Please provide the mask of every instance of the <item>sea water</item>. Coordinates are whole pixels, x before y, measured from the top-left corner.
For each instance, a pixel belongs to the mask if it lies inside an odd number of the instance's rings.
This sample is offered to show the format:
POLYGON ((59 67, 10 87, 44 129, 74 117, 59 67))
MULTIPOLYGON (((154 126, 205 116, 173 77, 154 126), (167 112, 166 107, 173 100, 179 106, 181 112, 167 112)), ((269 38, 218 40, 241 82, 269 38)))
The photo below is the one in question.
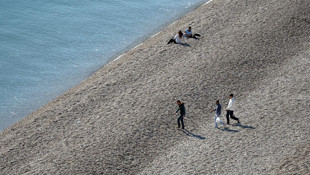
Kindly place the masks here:
POLYGON ((156 33, 166 24, 190 11, 208 0, 91 0, 33 0, 29 1, 15 0, 0 0, 0 130, 6 128, 79 83, 108 62, 111 58, 142 41, 143 39, 156 33))

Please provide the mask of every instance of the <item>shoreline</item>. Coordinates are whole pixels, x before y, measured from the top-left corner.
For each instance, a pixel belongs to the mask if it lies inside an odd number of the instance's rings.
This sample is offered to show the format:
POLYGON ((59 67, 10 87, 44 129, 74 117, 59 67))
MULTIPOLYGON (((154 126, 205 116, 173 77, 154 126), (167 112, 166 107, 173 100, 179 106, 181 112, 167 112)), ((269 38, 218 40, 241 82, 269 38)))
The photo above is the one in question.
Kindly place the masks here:
MULTIPOLYGON (((168 21, 167 24, 169 24, 168 26, 164 24, 158 27, 159 31, 152 35, 148 37, 148 35, 144 37, 141 37, 145 39, 137 39, 142 41, 136 43, 141 43, 133 47, 128 47, 131 49, 124 49, 124 51, 122 51, 122 54, 116 54, 120 56, 114 56, 115 58, 112 57, 108 62, 105 66, 121 58, 124 54, 130 50, 135 49, 142 45, 144 41, 157 36, 158 35, 162 32, 163 28, 166 28, 170 26, 173 26, 178 20, 186 15, 192 11, 193 11, 199 7, 202 6, 206 5, 212 2, 214 0, 207 0, 207 2, 199 4, 193 7, 193 10, 192 10, 188 12, 178 16, 177 19, 171 19, 172 23, 168 21)), ((156 30, 157 29, 153 30, 156 31, 156 30)))
POLYGON ((307 106, 310 102, 309 62, 310 54, 310 24, 310 2, 299 0, 292 2, 288 0, 274 0, 266 2, 262 0, 248 1, 232 1, 214 0, 206 5, 202 5, 170 25, 162 29, 160 34, 156 34, 123 54, 117 59, 93 74, 75 87, 4 131, 0 133, 0 170, 7 174, 178 174, 254 174, 278 174, 289 173, 306 174, 309 170, 308 163, 310 139, 309 134, 310 112, 307 106), (225 128, 214 129, 213 116, 208 110, 214 107, 215 100, 219 99, 223 109, 227 105, 229 93, 234 93, 237 103, 236 116, 240 118, 241 124, 232 123, 225 128), (167 46, 166 41, 178 30, 185 28, 190 25, 195 32, 204 35, 201 39, 187 39, 188 46, 173 44, 167 46), (176 130, 176 117, 173 113, 177 107, 175 100, 184 101, 187 111, 185 119, 185 130, 176 130))
MULTIPOLYGON (((30 115, 49 103, 54 100, 61 96, 71 89, 78 85, 89 78, 90 78, 90 76, 109 64, 123 56, 125 53, 133 49, 134 49, 140 45, 145 41, 155 36, 160 33, 163 28, 167 27, 167 25, 171 25, 171 22, 174 22, 186 15, 200 6, 213 0, 209 0, 208 2, 202 2, 192 6, 184 11, 184 13, 178 15, 174 17, 173 17, 168 21, 153 29, 153 30, 141 37, 136 39, 133 43, 121 50, 112 55, 107 59, 105 64, 104 64, 99 68, 89 72, 87 75, 85 73, 85 78, 77 83, 72 83, 76 85, 70 86, 70 88, 69 89, 61 90, 61 93, 56 93, 54 94, 59 94, 52 98, 44 102, 43 104, 32 110, 20 119, 8 126, 0 130, 0 132, 1 132, 10 127, 21 120, 29 115, 30 115)), ((24 114, 24 111, 20 112, 24 114)), ((92 67, 96 67, 98 66, 94 66, 92 67)))
MULTIPOLYGON (((205 0, 208 2, 200 3, 199 3, 191 8, 189 8, 193 10, 187 10, 183 13, 170 20, 154 29, 154 30, 142 37, 137 39, 138 40, 131 45, 133 46, 129 46, 124 49, 121 52, 120 50, 120 54, 116 54, 109 59, 107 59, 111 61, 107 61, 107 63, 102 67, 98 70, 94 72, 96 72, 103 68, 105 66, 113 62, 114 61, 119 59, 127 52, 131 50, 133 50, 139 47, 140 46, 147 40, 157 36, 158 35, 163 31, 163 29, 173 25, 183 17, 190 13, 201 6, 207 5, 209 3, 213 1, 214 0, 205 0)), ((177 33, 176 31, 175 33, 177 33)))

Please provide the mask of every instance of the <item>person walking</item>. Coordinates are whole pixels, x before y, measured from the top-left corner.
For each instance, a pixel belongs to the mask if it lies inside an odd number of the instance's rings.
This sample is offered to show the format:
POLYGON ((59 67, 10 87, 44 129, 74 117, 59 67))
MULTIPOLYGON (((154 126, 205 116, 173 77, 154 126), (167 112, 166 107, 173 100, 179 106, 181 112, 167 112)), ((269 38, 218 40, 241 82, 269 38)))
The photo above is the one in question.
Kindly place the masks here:
POLYGON ((219 102, 219 100, 216 101, 216 105, 217 105, 215 109, 211 110, 211 112, 216 112, 214 117, 215 127, 216 128, 218 128, 218 123, 219 121, 221 125, 222 124, 225 128, 224 122, 220 119, 221 113, 221 106, 219 102))
POLYGON ((178 113, 180 110, 180 115, 177 120, 178 126, 179 129, 182 124, 182 129, 184 129, 184 117, 186 112, 185 108, 184 103, 183 103, 179 100, 178 99, 177 103, 179 107, 179 109, 174 113, 178 113))
POLYGON ((235 104, 235 100, 232 93, 231 95, 230 93, 229 97, 230 99, 228 105, 226 109, 227 113, 226 117, 227 121, 227 124, 230 124, 229 118, 233 119, 238 121, 239 124, 240 122, 238 118, 234 116, 235 104))

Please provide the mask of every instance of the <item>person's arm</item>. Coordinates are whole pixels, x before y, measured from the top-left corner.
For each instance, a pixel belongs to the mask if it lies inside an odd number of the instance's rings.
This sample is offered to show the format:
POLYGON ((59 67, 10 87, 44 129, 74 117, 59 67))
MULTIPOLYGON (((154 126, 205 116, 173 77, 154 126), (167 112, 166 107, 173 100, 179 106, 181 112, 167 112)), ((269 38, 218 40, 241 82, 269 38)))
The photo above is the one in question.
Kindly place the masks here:
POLYGON ((211 112, 215 112, 216 111, 218 107, 214 108, 216 109, 211 110, 211 112))
POLYGON ((190 37, 188 34, 187 30, 184 31, 184 36, 186 37, 190 37))
POLYGON ((176 114, 180 109, 180 108, 175 112, 176 114))
POLYGON ((178 35, 179 34, 175 35, 174 39, 176 40, 178 36, 178 35))
POLYGON ((232 106, 232 100, 230 98, 228 105, 226 109, 226 112, 228 109, 229 111, 232 106))

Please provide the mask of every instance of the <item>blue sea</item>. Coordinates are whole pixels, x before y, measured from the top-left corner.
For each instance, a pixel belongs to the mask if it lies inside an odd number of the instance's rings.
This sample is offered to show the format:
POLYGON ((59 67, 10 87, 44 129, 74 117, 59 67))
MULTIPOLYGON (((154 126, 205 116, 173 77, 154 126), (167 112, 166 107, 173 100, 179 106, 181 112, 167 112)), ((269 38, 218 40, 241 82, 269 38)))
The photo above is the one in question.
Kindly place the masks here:
POLYGON ((6 128, 76 85, 106 64, 113 58, 161 30, 166 25, 192 10, 208 0, 91 0, 33 0, 29 1, 15 0, 0 0, 0 131, 6 128))

